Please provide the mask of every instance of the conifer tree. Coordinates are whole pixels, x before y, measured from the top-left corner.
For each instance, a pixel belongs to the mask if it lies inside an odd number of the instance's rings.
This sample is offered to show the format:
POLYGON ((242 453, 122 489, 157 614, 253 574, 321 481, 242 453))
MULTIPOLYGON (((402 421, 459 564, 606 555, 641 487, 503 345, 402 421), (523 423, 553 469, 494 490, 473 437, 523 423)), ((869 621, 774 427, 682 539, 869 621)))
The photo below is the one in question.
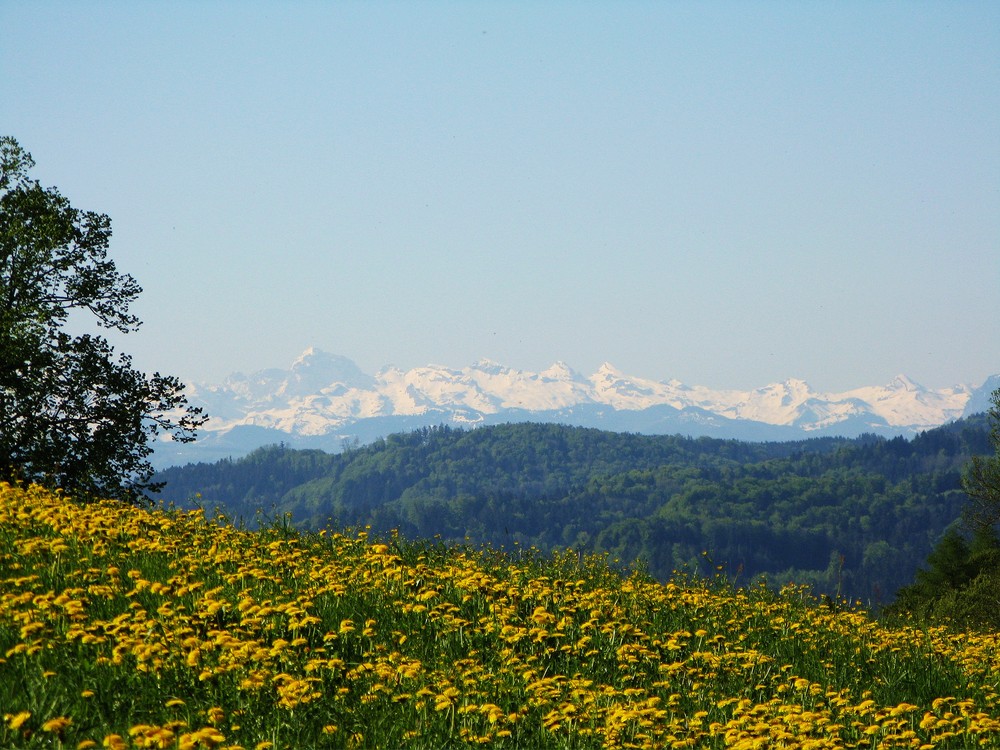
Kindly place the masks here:
POLYGON ((992 456, 972 456, 962 476, 963 488, 969 500, 963 515, 965 536, 957 526, 948 530, 928 557, 928 567, 919 571, 913 584, 900 590, 890 612, 896 614, 908 613, 928 622, 948 621, 954 626, 993 629, 1000 628, 1000 539, 997 534, 997 526, 1000 521, 1000 388, 991 395, 992 407, 989 412, 991 445, 995 449, 992 456))

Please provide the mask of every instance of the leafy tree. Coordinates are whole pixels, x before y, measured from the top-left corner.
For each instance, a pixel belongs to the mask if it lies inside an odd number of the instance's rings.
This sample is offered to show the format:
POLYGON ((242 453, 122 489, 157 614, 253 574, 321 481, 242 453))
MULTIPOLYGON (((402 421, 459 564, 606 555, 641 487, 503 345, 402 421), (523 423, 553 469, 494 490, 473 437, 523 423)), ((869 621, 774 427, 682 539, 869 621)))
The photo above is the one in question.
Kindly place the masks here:
POLYGON ((64 330, 72 313, 74 326, 89 313, 99 327, 127 333, 136 330, 141 323, 128 309, 142 290, 133 277, 119 273, 107 254, 111 233, 109 216, 75 208, 54 188, 44 188, 27 174, 35 162, 14 138, 0 139, 0 479, 42 483, 84 498, 101 496, 136 502, 161 486, 149 481, 153 470, 147 459, 152 450, 150 443, 161 431, 183 443, 194 439, 194 430, 205 421, 200 410, 187 405, 182 384, 175 377, 137 373, 127 355, 117 355, 106 339, 93 334, 72 335, 64 330))

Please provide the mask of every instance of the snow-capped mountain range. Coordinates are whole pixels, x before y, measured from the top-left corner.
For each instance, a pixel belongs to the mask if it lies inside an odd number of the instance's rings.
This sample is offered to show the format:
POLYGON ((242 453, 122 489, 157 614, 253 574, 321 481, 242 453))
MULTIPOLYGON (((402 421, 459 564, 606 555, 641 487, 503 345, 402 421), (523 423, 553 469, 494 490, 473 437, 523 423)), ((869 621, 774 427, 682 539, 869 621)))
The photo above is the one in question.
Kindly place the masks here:
POLYGON ((539 373, 513 369, 485 359, 462 369, 431 365, 405 371, 389 366, 372 376, 363 372, 348 358, 309 348, 287 370, 268 369, 250 375, 234 374, 219 385, 190 385, 188 399, 211 416, 198 441, 187 445, 164 443, 157 447, 155 463, 159 466, 242 455, 261 445, 282 442, 295 447, 317 447, 336 452, 347 442, 365 442, 390 433, 439 424, 472 426, 518 421, 546 421, 652 434, 680 434, 760 440, 781 440, 825 435, 912 434, 987 408, 987 397, 1000 383, 1000 376, 993 376, 978 388, 962 385, 938 390, 926 389, 901 374, 885 385, 863 387, 839 393, 814 392, 803 380, 792 379, 750 390, 719 390, 627 375, 607 362, 590 376, 581 375, 560 361, 539 373))

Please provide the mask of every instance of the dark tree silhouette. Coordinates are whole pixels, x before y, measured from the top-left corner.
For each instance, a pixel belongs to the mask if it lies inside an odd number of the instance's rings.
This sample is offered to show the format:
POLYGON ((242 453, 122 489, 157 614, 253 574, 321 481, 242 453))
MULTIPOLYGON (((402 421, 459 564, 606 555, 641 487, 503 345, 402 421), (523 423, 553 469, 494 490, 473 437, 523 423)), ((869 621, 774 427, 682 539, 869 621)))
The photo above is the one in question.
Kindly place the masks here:
POLYGON ((3 136, 0 140, 0 478, 10 481, 33 482, 60 488, 80 498, 109 497, 135 503, 160 487, 151 481, 150 443, 161 431, 178 441, 190 441, 204 420, 200 410, 187 405, 182 384, 175 377, 144 374, 133 369, 129 356, 116 354, 106 338, 94 334, 72 335, 64 330, 71 313, 89 314, 98 327, 128 333, 141 324, 128 308, 142 290, 134 278, 119 272, 107 253, 112 229, 108 215, 76 209, 54 188, 44 188, 27 174, 35 162, 14 138, 3 136))

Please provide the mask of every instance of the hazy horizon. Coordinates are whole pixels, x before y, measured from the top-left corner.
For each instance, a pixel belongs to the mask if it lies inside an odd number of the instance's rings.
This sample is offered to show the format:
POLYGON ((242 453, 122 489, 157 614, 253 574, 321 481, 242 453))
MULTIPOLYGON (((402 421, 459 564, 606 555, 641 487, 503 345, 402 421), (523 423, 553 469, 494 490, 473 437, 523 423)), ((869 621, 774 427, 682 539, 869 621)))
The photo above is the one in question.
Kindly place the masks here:
MULTIPOLYGON (((556 365, 565 365, 581 377, 588 378, 607 364, 630 377, 666 382, 675 378, 661 378, 646 373, 625 371, 615 363, 607 360, 590 369, 584 370, 565 360, 553 360, 544 366, 536 368, 515 367, 501 361, 485 358, 465 363, 429 362, 403 367, 389 361, 371 369, 361 366, 351 356, 314 346, 310 346, 290 361, 247 370, 235 370, 216 381, 191 380, 192 383, 213 386, 220 385, 231 376, 249 376, 268 371, 289 372, 301 358, 310 354, 330 355, 350 361, 365 375, 372 376, 393 368, 403 371, 425 368, 442 368, 459 371, 491 363, 515 371, 539 374, 556 365)), ((858 388, 887 386, 896 379, 902 377, 932 390, 938 390, 964 386, 974 389, 980 388, 991 376, 1000 375, 999 371, 986 376, 982 381, 957 382, 935 387, 929 386, 910 377, 908 373, 900 372, 894 374, 883 382, 858 383, 850 387, 826 392, 850 391, 858 388)), ((806 378, 790 375, 778 380, 765 383, 750 383, 728 390, 748 390, 787 381, 805 381, 813 391, 827 390, 815 388, 806 378)), ((686 386, 706 386, 702 383, 680 381, 686 386)))
POLYGON ((286 367, 309 345, 348 357, 369 373, 391 363, 405 369, 436 363, 459 369, 485 357, 517 369, 539 371, 559 360, 586 374, 608 361, 629 375, 740 390, 797 377, 826 393, 885 383, 901 373, 930 388, 980 384, 1000 369, 1000 153, 1000 3, 485 3, 67 2, 0 3, 0 134, 13 135, 36 159, 35 177, 61 191, 77 207, 109 214, 114 225, 110 256, 145 288, 134 310, 145 323, 139 334, 109 338, 141 368, 214 384, 234 372, 286 367))

